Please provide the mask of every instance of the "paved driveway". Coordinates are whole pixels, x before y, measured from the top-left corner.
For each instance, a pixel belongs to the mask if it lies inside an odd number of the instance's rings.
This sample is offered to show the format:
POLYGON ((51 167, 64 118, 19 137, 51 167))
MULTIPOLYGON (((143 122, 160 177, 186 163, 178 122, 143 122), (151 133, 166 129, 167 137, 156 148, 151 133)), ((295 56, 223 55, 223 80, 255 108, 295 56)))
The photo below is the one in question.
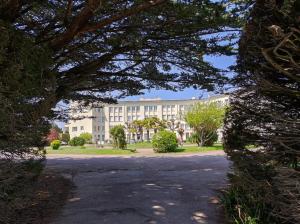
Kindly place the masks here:
POLYGON ((48 159, 47 165, 48 169, 58 168, 68 175, 72 177, 76 187, 72 196, 65 206, 62 212, 52 224, 177 224, 195 224, 199 223, 218 224, 224 223, 221 210, 216 202, 217 190, 226 185, 226 174, 228 167, 228 162, 223 155, 210 155, 199 155, 163 157, 103 157, 91 158, 69 157, 62 158, 54 157, 48 159))

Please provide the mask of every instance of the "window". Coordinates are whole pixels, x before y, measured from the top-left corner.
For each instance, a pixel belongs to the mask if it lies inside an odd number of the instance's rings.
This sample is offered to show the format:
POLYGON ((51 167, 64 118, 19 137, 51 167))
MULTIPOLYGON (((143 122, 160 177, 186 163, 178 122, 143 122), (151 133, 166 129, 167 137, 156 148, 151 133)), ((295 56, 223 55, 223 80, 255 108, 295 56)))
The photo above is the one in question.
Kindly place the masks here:
POLYGON ((121 115, 120 117, 119 115, 119 121, 122 121, 123 120, 121 115))
POLYGON ((82 126, 81 125, 80 130, 84 130, 84 126, 82 126))
POLYGON ((131 112, 131 107, 127 107, 127 112, 131 112))
POLYGON ((100 126, 98 126, 98 131, 100 131, 100 126))
POLYGON ((139 113, 140 111, 140 106, 137 106, 136 108, 136 112, 139 113))
POLYGON ((131 121, 131 116, 128 116, 127 119, 129 121, 131 121))
POLYGON ((136 107, 133 106, 132 108, 132 112, 135 112, 136 111, 136 107))
POLYGON ((77 131, 77 127, 72 127, 72 132, 76 132, 77 131))
POLYGON ((113 107, 109 107, 109 113, 113 113, 113 107))
POLYGON ((157 109, 157 106, 154 106, 154 110, 156 113, 157 109))
POLYGON ((145 108, 145 111, 148 111, 148 106, 143 107, 145 108))
POLYGON ((114 121, 113 120, 113 116, 110 116, 109 119, 110 122, 114 121))
POLYGON ((152 112, 153 111, 153 107, 151 106, 149 106, 149 111, 152 112))
POLYGON ((122 107, 119 107, 119 113, 122 113, 122 107))
POLYGON ((114 121, 119 121, 118 118, 118 116, 114 116, 114 121))
POLYGON ((167 118, 166 114, 165 116, 164 114, 162 117, 163 120, 166 120, 167 118))
POLYGON ((114 107, 114 113, 117 113, 118 112, 118 108, 116 107, 114 107))

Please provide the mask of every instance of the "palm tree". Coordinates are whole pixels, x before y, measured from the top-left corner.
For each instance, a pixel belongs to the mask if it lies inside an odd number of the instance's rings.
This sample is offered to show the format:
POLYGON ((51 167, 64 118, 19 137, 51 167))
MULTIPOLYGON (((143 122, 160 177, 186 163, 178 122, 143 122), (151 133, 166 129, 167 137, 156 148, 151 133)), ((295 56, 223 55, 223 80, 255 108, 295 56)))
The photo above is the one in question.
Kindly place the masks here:
POLYGON ((134 120, 131 124, 132 128, 135 129, 135 132, 137 135, 138 140, 143 141, 143 121, 141 120, 134 120))

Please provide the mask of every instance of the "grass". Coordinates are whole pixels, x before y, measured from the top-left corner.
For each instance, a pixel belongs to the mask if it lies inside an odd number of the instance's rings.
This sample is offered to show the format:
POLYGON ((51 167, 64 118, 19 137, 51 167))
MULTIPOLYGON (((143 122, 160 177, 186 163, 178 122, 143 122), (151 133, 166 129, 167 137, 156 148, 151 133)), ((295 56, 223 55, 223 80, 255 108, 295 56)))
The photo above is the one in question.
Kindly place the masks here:
POLYGON ((186 146, 180 147, 174 152, 179 153, 190 153, 205 152, 219 150, 223 150, 223 146, 219 144, 215 144, 214 146, 206 146, 202 147, 194 146, 186 146))
MULTIPOLYGON (((148 142, 141 142, 139 143, 129 144, 127 145, 128 149, 126 150, 116 149, 98 148, 91 146, 90 146, 83 148, 79 146, 75 147, 67 146, 60 147, 58 150, 54 150, 50 147, 46 148, 47 154, 53 154, 86 155, 124 155, 133 154, 135 149, 143 148, 147 148, 152 151, 152 144, 148 142)), ((220 144, 216 144, 213 146, 200 147, 196 146, 186 146, 184 145, 176 150, 175 153, 198 153, 219 150, 223 150, 223 146, 220 144)))
POLYGON ((104 149, 92 147, 88 147, 84 148, 80 147, 61 147, 57 150, 53 150, 50 148, 47 149, 47 154, 75 154, 96 155, 124 155, 131 154, 134 153, 129 150, 113 149, 104 149))
POLYGON ((152 148, 152 143, 150 142, 139 142, 137 143, 129 144, 127 145, 128 149, 132 149, 145 148, 152 148))

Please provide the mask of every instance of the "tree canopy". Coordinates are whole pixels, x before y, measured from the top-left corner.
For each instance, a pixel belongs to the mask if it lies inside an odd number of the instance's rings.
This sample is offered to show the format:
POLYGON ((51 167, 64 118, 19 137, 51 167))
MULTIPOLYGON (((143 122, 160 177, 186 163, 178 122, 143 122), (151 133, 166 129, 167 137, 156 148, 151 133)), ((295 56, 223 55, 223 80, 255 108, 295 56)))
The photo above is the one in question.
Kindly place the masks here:
POLYGON ((221 128, 223 121, 225 113, 225 109, 224 106, 219 106, 216 102, 213 102, 209 103, 198 103, 195 105, 186 113, 185 118, 186 122, 194 129, 195 133, 198 137, 197 142, 200 146, 207 145, 211 143, 211 139, 215 138, 216 133, 217 129, 221 128))
POLYGON ((223 4, 207 0, 195 1, 172 1, 162 0, 140 1, 118 1, 110 2, 98 0, 80 1, 71 0, 67 1, 9 1, 1 1, 0 12, 0 20, 11 25, 15 29, 32 39, 35 45, 42 46, 47 49, 53 62, 48 68, 49 74, 53 75, 56 102, 60 100, 97 99, 106 100, 106 94, 114 91, 118 96, 138 94, 144 88, 164 88, 171 89, 193 85, 204 89, 213 90, 216 85, 224 83, 225 77, 215 68, 203 60, 203 54, 232 54, 231 47, 221 42, 230 40, 232 33, 225 35, 214 35, 237 30, 238 23, 234 15, 230 16, 223 4), (207 36, 214 33, 213 37, 207 36))
POLYGON ((48 1, 0 0, 0 82, 1 114, 5 115, 3 128, 0 132, 3 148, 8 147, 10 152, 16 151, 20 144, 11 144, 18 135, 19 143, 25 139, 33 139, 28 142, 28 146, 40 146, 44 144, 40 136, 45 136, 50 121, 54 119, 62 119, 67 115, 54 110, 57 103, 63 101, 67 103, 72 100, 79 100, 88 103, 96 101, 109 102, 115 102, 116 98, 138 94, 144 89, 159 88, 174 90, 190 86, 209 90, 213 90, 224 84, 227 80, 223 72, 214 67, 204 60, 204 55, 233 55, 231 39, 235 38, 240 26, 240 18, 239 14, 229 10, 224 2, 217 2, 208 0, 186 1, 152 0, 110 1, 96 0, 72 0, 64 1, 52 0, 48 1), (24 134, 33 133, 35 129, 37 134, 35 138, 24 134), (32 130, 25 133, 27 128, 32 130), (16 122, 7 122, 12 119, 16 122))

